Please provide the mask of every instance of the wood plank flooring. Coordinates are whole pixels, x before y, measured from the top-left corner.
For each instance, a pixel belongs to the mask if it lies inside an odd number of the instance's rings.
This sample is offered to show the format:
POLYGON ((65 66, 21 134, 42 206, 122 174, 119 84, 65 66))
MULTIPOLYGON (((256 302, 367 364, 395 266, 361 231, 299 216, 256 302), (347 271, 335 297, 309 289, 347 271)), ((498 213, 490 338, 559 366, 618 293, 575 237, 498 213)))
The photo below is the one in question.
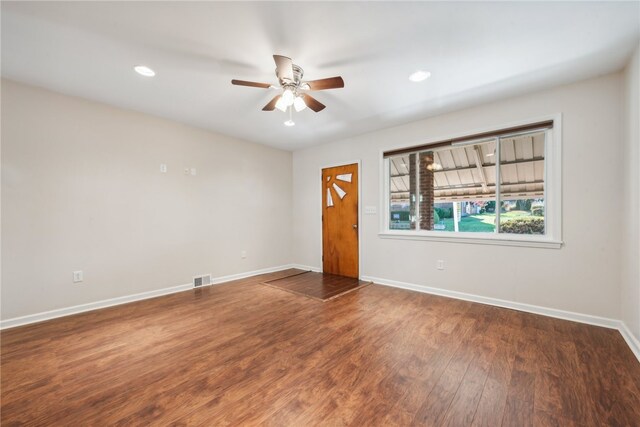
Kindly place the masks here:
POLYGON ((447 425, 452 426, 638 426, 640 418, 640 365, 617 331, 504 309, 376 285, 370 285, 325 303, 260 284, 299 271, 293 270, 246 279, 12 329, 1 332, 1 425, 104 426, 190 425, 363 426, 447 425))
POLYGON ((356 278, 351 278, 342 276, 312 272, 304 272, 302 273, 266 281, 262 284, 322 301, 327 301, 361 288, 369 284, 370 282, 361 281, 356 278))

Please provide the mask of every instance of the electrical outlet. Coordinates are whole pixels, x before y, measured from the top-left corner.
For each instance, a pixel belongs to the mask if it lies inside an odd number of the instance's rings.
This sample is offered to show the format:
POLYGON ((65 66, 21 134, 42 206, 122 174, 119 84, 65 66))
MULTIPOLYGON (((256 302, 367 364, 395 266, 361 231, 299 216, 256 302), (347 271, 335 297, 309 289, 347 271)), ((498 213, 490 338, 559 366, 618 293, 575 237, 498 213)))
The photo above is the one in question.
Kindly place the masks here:
POLYGON ((165 164, 161 164, 160 167, 160 172, 163 173, 167 173, 167 165, 165 164))
POLYGON ((437 269, 440 270, 444 270, 445 266, 444 268, 444 260, 437 260, 437 269))
POLYGON ((196 168, 191 168, 190 170, 190 174, 193 176, 196 176, 196 168))
POLYGON ((74 271, 73 274, 73 282, 75 283, 82 282, 83 280, 83 271, 74 271))
POLYGON ((240 253, 242 259, 244 259, 248 256, 247 255, 246 251, 241 251, 241 255, 240 253))

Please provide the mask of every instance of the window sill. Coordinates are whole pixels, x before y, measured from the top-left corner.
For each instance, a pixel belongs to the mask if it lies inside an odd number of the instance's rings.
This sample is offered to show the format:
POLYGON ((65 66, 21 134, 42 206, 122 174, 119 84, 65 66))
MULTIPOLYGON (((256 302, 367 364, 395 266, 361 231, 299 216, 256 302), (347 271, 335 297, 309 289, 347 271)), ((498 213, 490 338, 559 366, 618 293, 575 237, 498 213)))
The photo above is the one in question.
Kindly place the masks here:
POLYGON ((557 240, 553 240, 546 237, 527 236, 523 237, 516 235, 496 235, 486 234, 479 236, 474 233, 458 233, 455 235, 443 235, 444 232, 428 232, 405 231, 391 230, 378 233, 379 237, 385 239, 414 240, 421 240, 452 243, 460 243, 489 245, 512 246, 540 248, 560 249, 564 242, 557 240))

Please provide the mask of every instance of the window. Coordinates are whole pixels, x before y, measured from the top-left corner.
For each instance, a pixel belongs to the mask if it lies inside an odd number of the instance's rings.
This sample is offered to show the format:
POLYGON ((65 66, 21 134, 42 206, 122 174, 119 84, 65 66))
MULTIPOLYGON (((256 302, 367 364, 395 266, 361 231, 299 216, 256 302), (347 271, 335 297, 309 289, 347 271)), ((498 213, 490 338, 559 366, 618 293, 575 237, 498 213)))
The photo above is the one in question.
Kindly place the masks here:
MULTIPOLYGON (((559 201, 558 194, 554 195, 553 206, 549 206, 549 178, 559 181, 559 172, 550 173, 549 166, 560 159, 548 159, 553 139, 553 120, 469 137, 450 140, 407 149, 385 152, 383 157, 385 174, 386 214, 383 235, 432 237, 438 239, 450 237, 456 238, 489 239, 495 243, 504 241, 539 242, 543 246, 559 247, 559 201)), ((551 151, 559 156, 559 146, 551 151)))

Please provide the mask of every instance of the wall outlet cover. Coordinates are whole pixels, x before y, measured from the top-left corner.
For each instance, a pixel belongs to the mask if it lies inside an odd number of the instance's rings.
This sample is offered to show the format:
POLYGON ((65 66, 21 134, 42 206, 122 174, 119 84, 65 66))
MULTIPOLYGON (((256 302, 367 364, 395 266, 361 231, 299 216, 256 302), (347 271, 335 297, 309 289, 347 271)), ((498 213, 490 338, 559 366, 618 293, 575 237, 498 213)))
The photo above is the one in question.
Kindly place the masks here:
POLYGON ((83 280, 83 271, 74 271, 73 274, 73 282, 75 283, 82 282, 83 280))

